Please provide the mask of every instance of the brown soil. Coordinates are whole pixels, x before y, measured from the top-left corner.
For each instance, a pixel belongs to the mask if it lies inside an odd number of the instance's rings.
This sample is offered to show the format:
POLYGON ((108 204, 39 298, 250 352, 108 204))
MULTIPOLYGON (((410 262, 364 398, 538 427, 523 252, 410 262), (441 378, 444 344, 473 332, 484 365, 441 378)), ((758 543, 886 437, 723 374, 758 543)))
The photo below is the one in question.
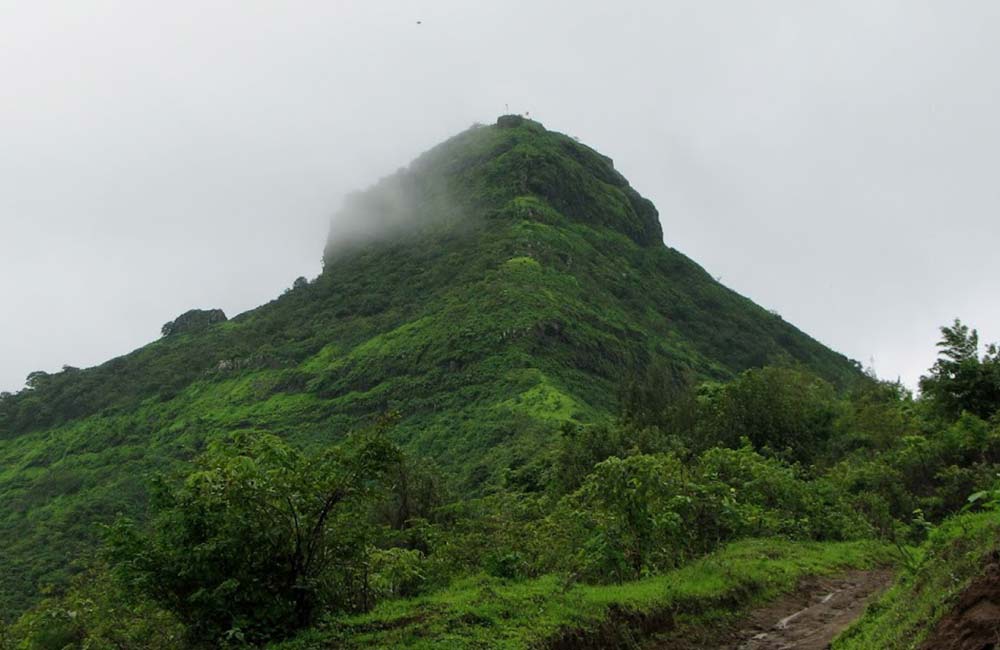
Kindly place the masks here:
POLYGON ((795 592, 782 597, 753 612, 746 618, 733 625, 714 630, 700 632, 697 636, 690 631, 683 636, 673 635, 650 644, 650 650, 822 650, 828 647, 835 636, 862 614, 867 603, 887 586, 891 579, 891 573, 884 570, 870 571, 853 571, 835 578, 811 578, 803 581, 795 592))
POLYGON ((963 592, 954 606, 937 624, 928 639, 920 646, 921 650, 1000 650, 1000 554, 994 553, 981 576, 973 581, 963 592))

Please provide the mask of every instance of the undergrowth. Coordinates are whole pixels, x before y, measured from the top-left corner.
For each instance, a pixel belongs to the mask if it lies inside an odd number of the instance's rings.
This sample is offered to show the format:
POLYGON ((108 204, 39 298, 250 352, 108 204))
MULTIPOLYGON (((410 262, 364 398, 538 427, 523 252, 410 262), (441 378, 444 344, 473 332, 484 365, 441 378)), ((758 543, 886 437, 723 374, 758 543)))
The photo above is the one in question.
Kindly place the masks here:
POLYGON ((1000 548, 1000 513, 993 511, 960 515, 947 520, 935 530, 920 548, 911 566, 902 573, 893 587, 867 609, 866 613, 850 628, 840 635, 833 645, 834 650, 868 650, 875 648, 886 650, 909 650, 918 648, 943 615, 951 608, 956 597, 981 573, 990 553, 1000 548))
POLYGON ((318 650, 324 648, 409 648, 416 650, 447 647, 458 650, 480 648, 507 650, 566 647, 635 647, 640 629, 667 629, 676 621, 691 624, 708 624, 794 589, 801 577, 831 574, 849 568, 866 568, 891 562, 890 548, 871 542, 821 543, 792 542, 776 539, 738 541, 700 560, 660 576, 616 585, 595 586, 569 583, 555 575, 519 582, 480 577, 466 579, 443 591, 425 597, 387 602, 362 615, 329 619, 324 625, 289 642, 271 646, 273 650, 318 650))

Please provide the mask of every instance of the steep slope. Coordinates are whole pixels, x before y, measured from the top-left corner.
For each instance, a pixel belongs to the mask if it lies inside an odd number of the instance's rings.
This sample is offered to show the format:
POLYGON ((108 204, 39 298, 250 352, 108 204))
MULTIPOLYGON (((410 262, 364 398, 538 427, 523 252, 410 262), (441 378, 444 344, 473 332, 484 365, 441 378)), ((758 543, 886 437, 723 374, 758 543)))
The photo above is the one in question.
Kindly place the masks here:
POLYGON ((325 445, 372 415, 391 410, 402 416, 394 435, 409 448, 434 457, 471 491, 498 478, 505 468, 525 466, 550 444, 563 421, 594 422, 614 412, 618 383, 652 363, 670 363, 701 377, 724 379, 748 367, 772 363, 799 363, 841 386, 857 376, 857 365, 717 282, 689 258, 663 245, 657 211, 616 172, 610 159, 535 122, 508 115, 491 126, 474 127, 422 155, 408 167, 348 201, 326 250, 324 274, 263 306, 228 321, 213 311, 184 315, 199 326, 165 328, 165 338, 95 368, 32 377, 31 388, 0 400, 0 569, 0 608, 16 612, 42 583, 61 580, 70 559, 92 545, 95 523, 108 520, 118 511, 142 511, 147 473, 178 467, 211 437, 246 428, 281 433, 304 445, 325 445))

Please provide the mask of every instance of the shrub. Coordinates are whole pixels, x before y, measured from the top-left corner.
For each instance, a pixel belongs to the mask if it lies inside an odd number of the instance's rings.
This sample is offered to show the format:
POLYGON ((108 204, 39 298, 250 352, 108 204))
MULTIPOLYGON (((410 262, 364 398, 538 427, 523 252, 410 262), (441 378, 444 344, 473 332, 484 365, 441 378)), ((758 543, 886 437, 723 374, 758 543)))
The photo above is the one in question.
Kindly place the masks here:
POLYGON ((229 637, 256 643, 284 636, 311 623, 320 610, 360 610, 371 604, 368 570, 370 541, 374 533, 367 516, 386 467, 396 460, 397 451, 379 435, 364 435, 315 457, 306 456, 270 435, 241 435, 212 445, 199 461, 200 468, 177 487, 162 486, 154 502, 155 516, 147 530, 124 518, 109 529, 110 555, 117 571, 131 588, 154 599, 185 623, 192 641, 210 644, 229 637))

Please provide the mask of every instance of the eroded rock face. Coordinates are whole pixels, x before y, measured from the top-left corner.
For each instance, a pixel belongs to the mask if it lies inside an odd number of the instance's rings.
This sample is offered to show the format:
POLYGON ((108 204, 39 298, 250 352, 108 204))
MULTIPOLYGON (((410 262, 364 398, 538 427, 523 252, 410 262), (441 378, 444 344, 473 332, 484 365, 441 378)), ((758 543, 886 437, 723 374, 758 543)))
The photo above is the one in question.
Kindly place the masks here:
POLYGON ((496 123, 499 128, 515 128, 522 125, 526 119, 523 116, 514 114, 509 114, 507 115, 503 115, 498 118, 496 123))
POLYGON ((926 640, 919 646, 920 650, 995 650, 1000 644, 1000 552, 994 551, 986 559, 986 565, 981 573, 957 598, 949 611, 942 617, 926 640))
POLYGON ((201 310, 193 309, 182 314, 175 319, 163 325, 161 332, 163 336, 170 336, 183 333, 201 331, 214 324, 224 322, 228 320, 222 309, 201 310))

